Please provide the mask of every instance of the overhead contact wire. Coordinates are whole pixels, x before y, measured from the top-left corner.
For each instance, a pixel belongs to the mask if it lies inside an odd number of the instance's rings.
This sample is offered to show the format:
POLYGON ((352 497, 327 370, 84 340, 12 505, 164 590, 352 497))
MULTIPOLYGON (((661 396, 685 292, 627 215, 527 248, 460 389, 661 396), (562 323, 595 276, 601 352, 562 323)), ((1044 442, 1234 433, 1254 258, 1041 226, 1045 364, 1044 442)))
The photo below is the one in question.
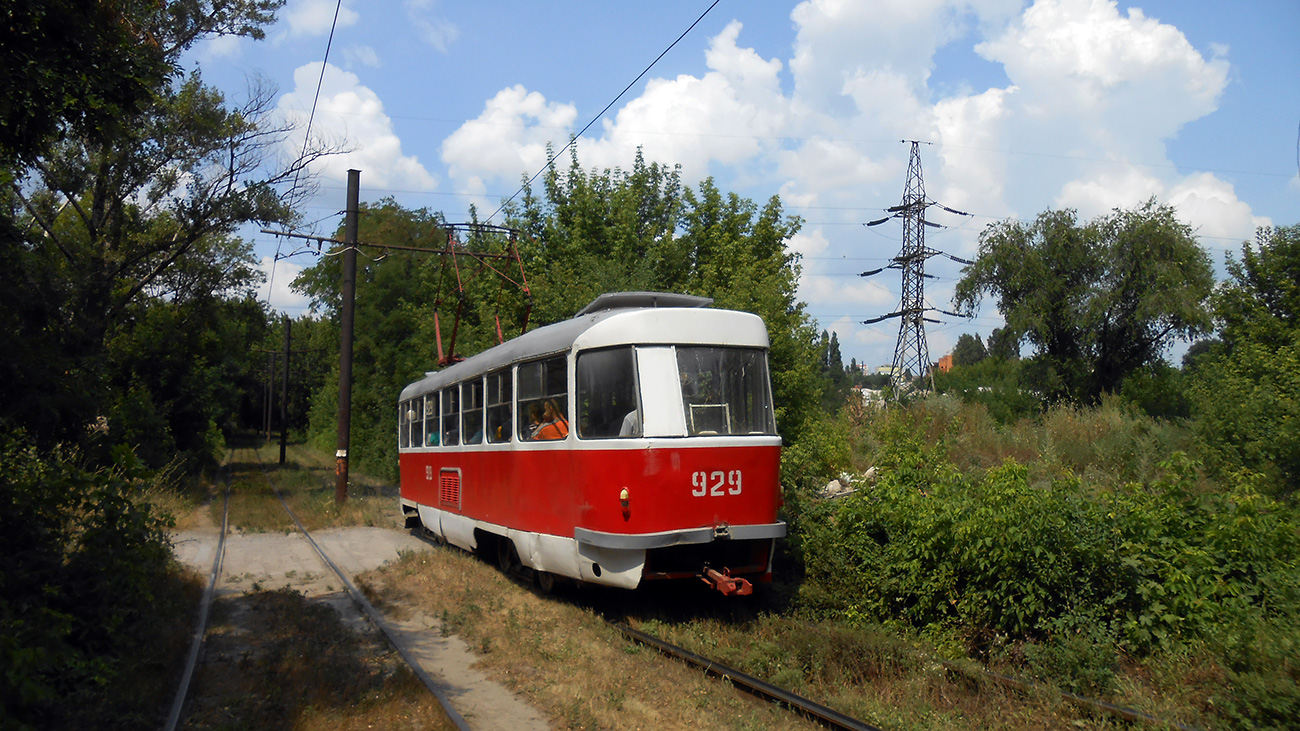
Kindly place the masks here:
POLYGON ((553 165, 553 160, 559 157, 573 145, 576 139, 580 137, 649 72, 652 68, 705 18, 721 0, 715 0, 683 33, 666 48, 631 82, 575 135, 541 168, 522 186, 514 193, 495 211, 484 220, 489 222, 523 191, 526 186, 530 185, 545 171, 553 165))

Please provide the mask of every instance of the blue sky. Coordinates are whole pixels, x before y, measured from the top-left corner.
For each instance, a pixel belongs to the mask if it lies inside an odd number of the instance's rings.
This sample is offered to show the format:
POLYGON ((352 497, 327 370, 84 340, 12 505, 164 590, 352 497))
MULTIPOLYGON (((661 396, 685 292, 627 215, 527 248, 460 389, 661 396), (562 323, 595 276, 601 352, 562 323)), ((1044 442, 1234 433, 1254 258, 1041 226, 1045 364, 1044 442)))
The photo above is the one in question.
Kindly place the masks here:
MULTIPOLYGON (((805 225, 789 245, 804 256, 800 295, 820 327, 838 332, 844 356, 876 366, 892 361, 897 320, 866 326, 861 321, 895 310, 901 289, 897 271, 863 280, 856 273, 881 266, 901 248, 899 223, 862 227, 902 198, 910 139, 920 140, 927 194, 942 204, 974 214, 966 219, 935 212, 933 218, 951 227, 927 233, 927 245, 969 258, 985 225, 1008 217, 1028 220, 1047 209, 1074 207, 1084 220, 1155 197, 1192 226, 1217 266, 1260 226, 1300 223, 1300 4, 1292 0, 1108 2, 1104 0, 816 0, 794 2, 723 0, 577 143, 586 168, 629 167, 639 145, 651 161, 680 165, 689 184, 713 175, 719 187, 762 203, 775 194, 805 225)), ((353 150, 319 166, 320 193, 303 212, 316 233, 331 233, 341 219, 347 168, 360 168, 363 201, 389 196, 462 222, 471 202, 487 215, 543 165, 547 141, 560 148, 710 6, 711 1, 537 3, 343 0, 311 132, 353 150)), ((253 76, 276 86, 278 113, 304 124, 312 107, 337 0, 289 0, 263 42, 223 39, 203 43, 190 54, 206 78, 238 102, 253 76)), ((947 317, 926 329, 933 359, 949 351, 961 333, 987 334, 1003 320, 990 302, 973 321, 947 317)), ((935 257, 927 266, 926 300, 947 310, 960 265, 935 257)), ((296 315, 304 303, 285 286, 310 257, 276 261, 272 305, 296 315)), ((250 234, 269 272, 278 243, 269 236, 250 234)), ((301 147, 302 136, 286 141, 286 155, 301 147)))

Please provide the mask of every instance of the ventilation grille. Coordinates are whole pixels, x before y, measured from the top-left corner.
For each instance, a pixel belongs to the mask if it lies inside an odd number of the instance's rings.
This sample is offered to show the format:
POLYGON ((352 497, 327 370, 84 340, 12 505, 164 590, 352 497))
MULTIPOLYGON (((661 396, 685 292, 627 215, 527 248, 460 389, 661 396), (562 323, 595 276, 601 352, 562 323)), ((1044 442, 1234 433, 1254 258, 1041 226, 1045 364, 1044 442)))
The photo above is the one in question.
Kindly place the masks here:
POLYGON ((459 469, 442 469, 439 474, 439 497, 441 505, 453 507, 459 509, 461 502, 461 474, 459 469))

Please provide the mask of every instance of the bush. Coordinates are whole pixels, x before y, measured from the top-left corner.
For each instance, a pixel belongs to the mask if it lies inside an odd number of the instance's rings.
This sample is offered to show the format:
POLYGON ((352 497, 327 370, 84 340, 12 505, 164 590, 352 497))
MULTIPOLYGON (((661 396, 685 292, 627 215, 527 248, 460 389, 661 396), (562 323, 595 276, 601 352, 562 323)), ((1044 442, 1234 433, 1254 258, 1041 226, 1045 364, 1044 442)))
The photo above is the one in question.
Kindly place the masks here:
POLYGON ((1300 331, 1296 331, 1288 344, 1279 346, 1244 340, 1227 355, 1210 359, 1208 365, 1199 369, 1192 396, 1197 407, 1196 434, 1211 467, 1222 475, 1246 468, 1266 477, 1264 489, 1268 494, 1283 497, 1291 495, 1300 489, 1300 331))
POLYGON ((1023 374, 1024 362, 1018 359, 1008 360, 990 356, 972 365, 954 367, 949 372, 936 374, 935 383, 937 392, 956 395, 966 403, 983 405, 999 424, 1007 424, 1023 418, 1038 414, 1043 408, 1043 401, 1040 395, 1026 386, 1023 374))
POLYGON ((0 694, 7 728, 133 727, 153 724, 155 709, 123 708, 141 700, 119 691, 144 659, 138 649, 158 636, 157 612, 185 614, 164 587, 176 587, 165 520, 131 498, 140 481, 130 453, 122 452, 117 470, 92 472, 80 466, 75 454, 63 449, 42 456, 34 448, 20 446, 21 435, 0 436, 0 644, 0 694))

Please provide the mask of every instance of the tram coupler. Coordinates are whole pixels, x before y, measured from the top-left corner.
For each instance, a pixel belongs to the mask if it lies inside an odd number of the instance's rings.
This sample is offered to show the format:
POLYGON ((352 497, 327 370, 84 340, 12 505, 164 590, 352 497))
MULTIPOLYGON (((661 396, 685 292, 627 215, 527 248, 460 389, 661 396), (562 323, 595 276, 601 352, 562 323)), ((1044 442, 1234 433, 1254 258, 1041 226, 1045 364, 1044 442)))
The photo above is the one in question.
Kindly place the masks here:
POLYGON ((731 577, 729 569, 725 568, 720 572, 706 566, 700 577, 704 582, 720 592, 725 596, 747 596, 752 594, 753 586, 747 579, 731 577))

